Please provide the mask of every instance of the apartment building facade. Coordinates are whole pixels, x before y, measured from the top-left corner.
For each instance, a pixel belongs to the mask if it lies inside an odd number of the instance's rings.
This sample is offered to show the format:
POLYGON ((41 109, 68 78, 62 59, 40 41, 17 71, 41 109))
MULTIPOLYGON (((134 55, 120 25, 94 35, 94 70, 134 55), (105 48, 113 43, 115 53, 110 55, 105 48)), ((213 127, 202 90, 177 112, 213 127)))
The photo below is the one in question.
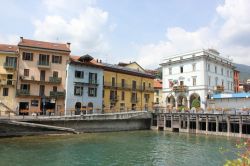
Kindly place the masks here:
POLYGON ((77 114, 75 115, 83 114, 102 113, 102 103, 103 81, 103 72, 102 65, 94 60, 94 58, 88 55, 85 55, 80 57, 71 57, 69 64, 67 66, 66 90, 65 110, 65 114, 68 115, 77 114))
POLYGON ((38 111, 42 114, 46 114, 51 113, 58 115, 59 114, 64 113, 65 103, 64 105, 65 95, 65 89, 66 67, 69 59, 70 51, 70 43, 63 44, 59 43, 55 43, 32 40, 21 37, 18 46, 19 57, 18 58, 17 86, 16 89, 16 98, 18 105, 19 114, 30 114, 30 112, 38 111))
POLYGON ((234 81, 233 76, 234 66, 232 61, 219 55, 219 52, 213 49, 202 50, 194 51, 187 53, 175 55, 169 58, 165 59, 161 65, 163 68, 163 95, 166 102, 166 106, 178 108, 186 107, 191 108, 194 99, 198 99, 200 103, 201 108, 205 109, 207 104, 207 100, 211 94, 220 93, 234 93, 234 81))
POLYGON ((103 106, 103 111, 106 112, 113 111, 111 112, 117 111, 119 112, 141 110, 148 110, 152 109, 154 100, 154 89, 153 85, 154 81, 154 76, 143 71, 140 66, 135 67, 135 64, 131 65, 132 67, 125 65, 127 64, 119 65, 103 64, 104 73, 103 106))
POLYGON ((16 73, 17 59, 17 46, 14 45, 0 44, 0 116, 9 115, 11 112, 11 114, 15 113, 15 110, 17 106, 15 98, 16 79, 17 77, 16 73))
POLYGON ((162 96, 162 80, 160 79, 154 79, 154 106, 157 107, 163 107, 165 106, 163 97, 162 96))

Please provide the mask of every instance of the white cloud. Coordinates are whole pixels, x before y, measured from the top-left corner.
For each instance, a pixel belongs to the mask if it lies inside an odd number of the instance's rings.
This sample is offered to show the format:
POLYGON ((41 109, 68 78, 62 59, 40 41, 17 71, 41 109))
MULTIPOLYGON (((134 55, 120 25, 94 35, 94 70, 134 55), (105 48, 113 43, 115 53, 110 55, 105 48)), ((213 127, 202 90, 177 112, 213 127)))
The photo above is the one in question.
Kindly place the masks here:
POLYGON ((1 35, 0 33, 0 43, 11 44, 16 45, 18 42, 20 38, 19 37, 19 36, 14 34, 10 35, 1 35))
POLYGON ((93 53, 95 57, 97 54, 101 54, 108 51, 109 45, 106 41, 105 37, 105 33, 109 30, 108 19, 108 12, 102 10, 97 7, 93 6, 94 1, 89 0, 87 1, 71 1, 61 0, 51 1, 45 0, 44 2, 49 11, 50 10, 53 11, 53 14, 45 16, 44 20, 35 20, 34 23, 35 29, 34 36, 36 39, 50 41, 70 42, 72 43, 71 47, 74 54, 78 54, 93 53), (66 18, 63 13, 67 13, 67 16, 71 16, 66 18), (78 11, 72 14, 71 12, 78 11))
POLYGON ((161 64, 163 58, 170 56, 174 54, 202 48, 207 48, 211 47, 219 50, 223 56, 229 56, 234 59, 234 62, 241 63, 250 64, 250 16, 249 18, 250 0, 225 0, 224 4, 217 6, 217 16, 218 18, 211 20, 211 23, 192 32, 187 31, 180 27, 176 27, 168 28, 166 34, 166 39, 157 43, 153 43, 145 45, 139 46, 138 49, 139 56, 137 61, 144 66, 151 67, 156 67, 160 62, 161 64))

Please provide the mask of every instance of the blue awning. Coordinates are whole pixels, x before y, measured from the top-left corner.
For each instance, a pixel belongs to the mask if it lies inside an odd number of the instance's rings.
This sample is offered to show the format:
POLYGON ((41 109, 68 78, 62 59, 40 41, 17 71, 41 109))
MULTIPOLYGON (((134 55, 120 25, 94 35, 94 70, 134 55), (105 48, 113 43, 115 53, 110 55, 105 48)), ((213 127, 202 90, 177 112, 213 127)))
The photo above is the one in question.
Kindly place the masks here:
POLYGON ((213 99, 217 99, 230 98, 246 98, 250 97, 250 93, 232 93, 230 94, 213 94, 212 97, 213 99))

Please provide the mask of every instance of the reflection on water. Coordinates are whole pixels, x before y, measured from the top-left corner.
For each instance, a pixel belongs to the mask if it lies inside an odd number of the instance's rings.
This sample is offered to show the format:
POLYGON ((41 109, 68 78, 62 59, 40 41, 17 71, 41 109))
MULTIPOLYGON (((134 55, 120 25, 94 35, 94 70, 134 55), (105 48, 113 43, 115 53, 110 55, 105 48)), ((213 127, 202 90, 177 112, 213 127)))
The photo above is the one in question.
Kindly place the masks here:
POLYGON ((21 166, 36 165, 46 166, 51 165, 55 166, 98 165, 102 166, 111 165, 155 165, 180 166, 184 165, 191 166, 198 166, 202 165, 207 166, 222 165, 224 162, 226 157, 230 158, 234 157, 234 153, 227 153, 227 157, 218 151, 220 147, 231 150, 235 148, 236 139, 222 137, 199 135, 198 136, 185 134, 150 131, 134 131, 132 132, 93 133, 77 135, 51 136, 41 136, 14 138, 10 138, 0 139, 0 165, 17 165, 21 166))

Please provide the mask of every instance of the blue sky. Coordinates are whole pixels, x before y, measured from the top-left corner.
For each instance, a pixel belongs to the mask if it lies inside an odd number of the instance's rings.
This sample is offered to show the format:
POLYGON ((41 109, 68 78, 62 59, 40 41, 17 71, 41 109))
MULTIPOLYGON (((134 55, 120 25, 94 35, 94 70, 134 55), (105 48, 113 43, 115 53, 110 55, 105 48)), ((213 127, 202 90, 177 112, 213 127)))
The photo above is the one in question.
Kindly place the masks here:
POLYGON ((146 68, 157 68, 159 63, 165 58, 174 54, 202 48, 214 48, 221 52, 221 55, 233 58, 234 62, 249 64, 250 60, 249 52, 250 50, 250 19, 248 15, 250 7, 250 1, 246 0, 208 0, 204 1, 194 0, 159 0, 155 1, 149 0, 87 0, 83 1, 77 0, 53 0, 55 1, 45 0, 36 1, 28 0, 24 1, 12 0, 1 2, 0 11, 1 16, 0 43, 17 43, 20 35, 26 38, 57 42, 72 42, 72 54, 77 55, 90 54, 96 58, 100 58, 110 63, 116 63, 120 61, 136 61, 146 68), (246 55, 249 60, 246 60, 246 55))

